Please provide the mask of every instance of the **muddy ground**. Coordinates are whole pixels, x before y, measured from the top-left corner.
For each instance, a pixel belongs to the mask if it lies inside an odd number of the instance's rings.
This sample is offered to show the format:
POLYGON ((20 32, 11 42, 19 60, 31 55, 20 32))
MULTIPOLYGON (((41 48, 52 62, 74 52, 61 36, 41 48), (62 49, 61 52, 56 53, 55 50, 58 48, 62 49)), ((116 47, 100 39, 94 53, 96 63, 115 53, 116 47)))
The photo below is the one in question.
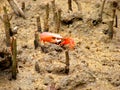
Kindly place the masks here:
MULTIPOLYGON (((47 48, 46 53, 42 52, 40 48, 36 50, 34 48, 34 34, 37 29, 36 22, 36 18, 39 14, 41 18, 42 30, 44 29, 45 7, 46 3, 50 4, 49 28, 49 32, 56 32, 53 19, 53 14, 51 4, 51 0, 17 0, 20 6, 22 2, 25 1, 26 7, 25 11, 26 19, 19 17, 14 14, 6 0, 1 0, 0 5, 0 13, 1 17, 3 14, 2 6, 6 4, 8 9, 9 13, 12 13, 12 18, 11 23, 13 30, 17 27, 17 35, 16 33, 17 41, 17 47, 18 53, 17 57, 18 61, 18 71, 16 80, 10 80, 11 73, 9 69, 0 72, 0 90, 48 90, 49 86, 54 83, 57 90, 120 90, 120 34, 119 36, 120 30, 120 12, 117 8, 118 22, 118 28, 114 27, 114 36, 112 40, 108 39, 108 35, 104 34, 104 30, 108 30, 108 26, 107 22, 111 20, 112 12, 109 0, 106 2, 104 11, 103 15, 103 19, 104 23, 94 26, 92 22, 97 19, 100 11, 102 0, 78 0, 81 5, 81 9, 79 12, 76 3, 72 1, 73 11, 68 13, 68 9, 67 0, 56 0, 56 4, 57 8, 62 8, 62 19, 67 18, 71 18, 71 17, 75 18, 71 23, 67 23, 61 22, 61 28, 59 34, 65 37, 72 37, 76 44, 75 49, 69 51, 70 59, 70 70, 69 75, 64 73, 65 61, 65 50, 60 47, 60 46, 48 43, 44 44, 47 48), (35 69, 35 63, 39 64, 40 69, 39 74, 35 69)), ((5 38, 4 25, 2 21, 0 21, 0 41, 1 49, 5 44, 5 38)))

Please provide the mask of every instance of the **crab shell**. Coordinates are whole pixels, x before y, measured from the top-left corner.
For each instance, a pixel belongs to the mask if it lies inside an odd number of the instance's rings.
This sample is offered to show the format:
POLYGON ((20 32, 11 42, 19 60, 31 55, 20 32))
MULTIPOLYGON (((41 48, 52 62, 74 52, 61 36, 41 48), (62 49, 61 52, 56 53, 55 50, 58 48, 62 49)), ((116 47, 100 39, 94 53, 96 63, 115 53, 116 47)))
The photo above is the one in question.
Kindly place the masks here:
POLYGON ((40 34, 40 40, 44 42, 57 43, 61 42, 61 40, 63 37, 61 35, 53 33, 48 32, 44 32, 40 34))

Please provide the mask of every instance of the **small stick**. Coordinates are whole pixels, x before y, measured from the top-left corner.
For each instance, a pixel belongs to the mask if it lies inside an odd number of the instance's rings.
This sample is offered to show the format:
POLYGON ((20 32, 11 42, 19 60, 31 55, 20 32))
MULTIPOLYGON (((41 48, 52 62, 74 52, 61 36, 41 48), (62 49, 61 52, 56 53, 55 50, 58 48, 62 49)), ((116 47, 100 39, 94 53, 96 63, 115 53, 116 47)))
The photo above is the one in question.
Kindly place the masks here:
POLYGON ((112 16, 113 22, 116 14, 116 9, 113 9, 113 14, 112 16))
POLYGON ((46 9, 46 17, 44 21, 44 31, 47 32, 49 31, 49 27, 48 23, 49 19, 48 21, 49 17, 49 4, 47 2, 46 9))
POLYGON ((115 16, 115 26, 117 29, 118 25, 118 18, 116 14, 115 16))
POLYGON ((41 44, 40 37, 39 36, 39 32, 35 31, 35 38, 34 43, 34 47, 36 50, 39 46, 40 47, 42 52, 46 52, 45 49, 41 44))
POLYGON ((113 32, 114 34, 113 28, 114 20, 116 12, 116 9, 114 7, 113 10, 112 21, 110 21, 108 27, 109 25, 109 29, 108 34, 110 39, 114 38, 113 37, 113 32))
POLYGON ((48 20, 46 18, 44 21, 44 32, 48 32, 49 30, 48 20))
POLYGON ((61 9, 58 10, 57 19, 56 17, 57 21, 57 33, 59 33, 61 24, 61 9))
POLYGON ((55 10, 56 12, 55 0, 54 0, 50 2, 52 3, 52 4, 53 16, 53 21, 55 21, 55 10))
POLYGON ((7 16, 5 15, 3 15, 4 23, 5 28, 6 40, 6 44, 9 48, 10 44, 10 38, 9 25, 7 20, 7 16))
POLYGON ((55 24, 55 28, 57 34, 58 31, 58 13, 56 11, 54 16, 55 22, 54 20, 55 24))
POLYGON ((109 21, 109 26, 108 24, 109 28, 108 35, 109 35, 109 39, 112 39, 113 37, 113 31, 114 33, 113 29, 113 25, 114 21, 112 20, 113 21, 109 21))
POLYGON ((39 16, 36 18, 37 22, 37 31, 41 33, 42 33, 41 25, 40 16, 39 16))
POLYGON ((54 19, 55 17, 55 21, 54 21, 57 27, 58 15, 57 10, 55 13, 54 19))
POLYGON ((40 45, 40 41, 39 34, 36 30, 35 35, 34 46, 36 50, 40 45))
POLYGON ((117 20, 116 9, 118 5, 119 4, 115 1, 113 1, 112 3, 113 13, 113 17, 112 15, 113 23, 115 18, 115 27, 117 27, 117 20))
POLYGON ((68 0, 68 12, 69 10, 72 11, 72 0, 68 0))
POLYGON ((38 62, 36 62, 35 65, 35 71, 37 71, 37 73, 40 73, 40 68, 38 62))
POLYGON ((24 12, 25 10, 25 2, 22 2, 22 8, 21 8, 24 12))
POLYGON ((7 0, 11 7, 14 11, 16 15, 23 17, 25 19, 26 18, 24 13, 20 7, 18 5, 16 1, 17 0, 7 0))
POLYGON ((100 20, 102 23, 103 19, 103 11, 106 0, 103 0, 103 1, 100 14, 100 20))
POLYGON ((12 36, 12 32, 11 28, 10 19, 8 16, 7 10, 5 6, 3 8, 4 12, 3 19, 1 18, 4 24, 6 36, 6 44, 9 48, 10 44, 10 36, 12 36))
POLYGON ((67 51, 69 50, 65 51, 66 60, 65 73, 68 74, 69 74, 69 64, 70 66, 69 61, 69 51, 67 51))
POLYGON ((12 47, 11 45, 12 51, 12 78, 15 79, 16 79, 17 71, 17 58, 16 60, 17 56, 17 49, 16 38, 14 37, 12 37, 12 47))
POLYGON ((46 8, 46 19, 49 19, 49 3, 47 3, 46 8))

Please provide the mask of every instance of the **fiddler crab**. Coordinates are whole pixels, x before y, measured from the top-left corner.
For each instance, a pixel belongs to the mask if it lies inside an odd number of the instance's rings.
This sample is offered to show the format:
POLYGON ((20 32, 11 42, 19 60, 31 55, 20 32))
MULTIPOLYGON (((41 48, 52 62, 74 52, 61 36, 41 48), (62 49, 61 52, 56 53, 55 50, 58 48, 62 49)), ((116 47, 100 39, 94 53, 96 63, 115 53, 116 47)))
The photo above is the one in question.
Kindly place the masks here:
POLYGON ((69 37, 62 37, 61 35, 53 33, 48 32, 44 32, 40 34, 40 41, 44 42, 43 43, 47 42, 55 44, 62 46, 60 47, 68 46, 68 48, 73 49, 74 49, 75 45, 75 43, 73 39, 69 37))

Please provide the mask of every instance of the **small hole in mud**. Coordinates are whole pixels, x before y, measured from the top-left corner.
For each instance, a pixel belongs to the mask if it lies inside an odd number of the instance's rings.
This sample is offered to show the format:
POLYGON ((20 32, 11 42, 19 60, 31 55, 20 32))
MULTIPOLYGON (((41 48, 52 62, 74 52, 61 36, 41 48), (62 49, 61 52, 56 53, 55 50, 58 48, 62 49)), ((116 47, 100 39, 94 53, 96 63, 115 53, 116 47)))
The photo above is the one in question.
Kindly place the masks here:
POLYGON ((43 84, 47 86, 48 86, 48 83, 43 84))
POLYGON ((81 61, 81 63, 87 63, 85 61, 81 61))
POLYGON ((103 30, 103 32, 105 35, 108 34, 109 30, 107 29, 108 30, 103 30))
POLYGON ((105 66, 108 65, 104 63, 101 65, 105 66))
POLYGON ((97 20, 93 20, 92 22, 95 27, 98 23, 98 21, 97 20))
POLYGON ((109 47, 105 47, 108 49, 109 49, 109 47))
POLYGON ((73 23, 73 21, 72 20, 68 21, 64 21, 66 20, 62 21, 62 24, 65 25, 69 25, 73 23))
POLYGON ((19 68, 23 68, 23 66, 19 66, 19 68))
POLYGON ((84 47, 89 50, 91 48, 88 46, 84 47))
POLYGON ((52 73, 52 71, 51 70, 47 70, 48 73, 52 73))
POLYGON ((119 79, 115 80, 118 81, 119 81, 119 79))
POLYGON ((26 45, 22 46, 22 48, 29 48, 27 47, 29 46, 26 45))
POLYGON ((78 18, 78 20, 83 20, 83 18, 78 18))

